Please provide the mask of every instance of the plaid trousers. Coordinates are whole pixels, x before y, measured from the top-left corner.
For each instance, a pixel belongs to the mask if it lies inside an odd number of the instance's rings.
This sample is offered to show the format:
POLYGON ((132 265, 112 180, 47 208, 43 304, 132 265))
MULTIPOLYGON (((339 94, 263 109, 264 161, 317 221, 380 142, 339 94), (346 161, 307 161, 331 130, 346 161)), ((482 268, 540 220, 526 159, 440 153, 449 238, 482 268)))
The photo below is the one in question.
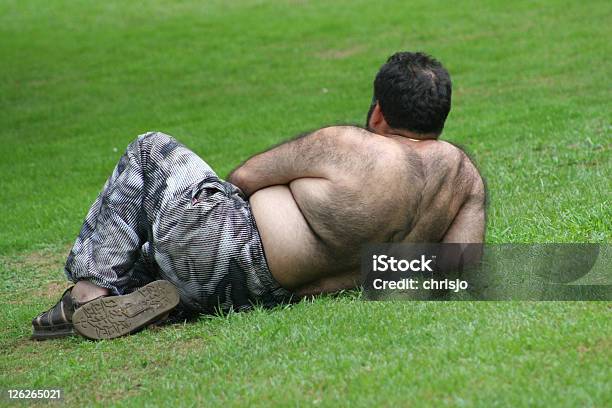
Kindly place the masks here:
POLYGON ((260 237, 248 202, 237 187, 219 179, 215 173, 201 158, 171 137, 160 132, 151 132, 140 136, 130 144, 89 211, 65 265, 66 276, 72 281, 87 280, 116 294, 128 293, 155 279, 165 279, 177 286, 183 308, 201 313, 250 309, 254 303, 271 306, 288 300, 292 295, 276 282, 268 269, 260 237))

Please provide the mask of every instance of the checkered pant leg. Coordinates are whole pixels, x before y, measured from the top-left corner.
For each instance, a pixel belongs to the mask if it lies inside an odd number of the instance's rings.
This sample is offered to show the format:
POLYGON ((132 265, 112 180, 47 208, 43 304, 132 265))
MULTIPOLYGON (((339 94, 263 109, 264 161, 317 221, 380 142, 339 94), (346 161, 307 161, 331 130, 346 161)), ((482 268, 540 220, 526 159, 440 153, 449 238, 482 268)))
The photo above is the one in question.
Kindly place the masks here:
POLYGON ((206 178, 216 178, 214 171, 198 156, 172 138, 162 133, 148 133, 140 136, 130 144, 87 214, 77 239, 68 257, 65 269, 68 278, 74 282, 85 279, 99 286, 110 289, 116 294, 123 294, 143 285, 157 277, 158 269, 142 250, 147 250, 152 237, 152 227, 162 207, 168 202, 183 194, 189 187, 206 178))

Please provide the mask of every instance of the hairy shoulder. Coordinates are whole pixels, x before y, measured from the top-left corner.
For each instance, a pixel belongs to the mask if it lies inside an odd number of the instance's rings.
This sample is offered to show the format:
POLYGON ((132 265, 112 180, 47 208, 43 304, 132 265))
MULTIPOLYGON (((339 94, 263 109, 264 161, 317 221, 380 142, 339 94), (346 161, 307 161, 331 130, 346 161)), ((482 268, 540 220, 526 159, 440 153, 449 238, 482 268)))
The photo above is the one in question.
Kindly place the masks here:
POLYGON ((363 128, 357 126, 345 125, 333 126, 321 128, 315 132, 320 139, 330 144, 336 145, 340 148, 358 148, 364 146, 369 146, 378 145, 383 141, 384 137, 370 132, 363 128))
POLYGON ((363 128, 356 126, 345 125, 341 126, 332 126, 320 129, 316 132, 319 141, 328 148, 327 153, 331 159, 332 158, 340 165, 349 165, 354 169, 361 169, 367 171, 379 171, 395 169, 406 161, 406 152, 401 149, 392 141, 388 138, 371 132, 363 128))

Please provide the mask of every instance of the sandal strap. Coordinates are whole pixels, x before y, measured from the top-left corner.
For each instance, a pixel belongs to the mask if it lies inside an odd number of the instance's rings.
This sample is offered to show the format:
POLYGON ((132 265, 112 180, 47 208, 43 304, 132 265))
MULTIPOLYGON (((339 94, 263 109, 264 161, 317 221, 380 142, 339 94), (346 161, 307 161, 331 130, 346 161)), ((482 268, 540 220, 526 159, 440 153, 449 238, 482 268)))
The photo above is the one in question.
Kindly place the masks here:
POLYGON ((72 286, 66 289, 57 303, 52 307, 35 318, 34 320, 38 326, 51 326, 59 324, 71 323, 72 316, 74 312, 79 305, 74 301, 71 295, 72 286))

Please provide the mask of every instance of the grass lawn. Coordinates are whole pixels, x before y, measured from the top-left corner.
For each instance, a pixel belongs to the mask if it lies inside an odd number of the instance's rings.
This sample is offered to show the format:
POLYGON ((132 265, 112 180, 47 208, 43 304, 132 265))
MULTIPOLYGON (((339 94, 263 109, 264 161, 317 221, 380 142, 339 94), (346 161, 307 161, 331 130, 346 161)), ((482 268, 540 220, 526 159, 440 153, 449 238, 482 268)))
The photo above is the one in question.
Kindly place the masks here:
POLYGON ((29 341, 31 318, 53 304, 66 286, 62 265, 87 211, 126 145, 145 130, 161 130, 176 137, 205 158, 222 177, 249 155, 300 132, 333 123, 363 123, 371 96, 373 75, 388 56, 398 50, 425 50, 443 61, 454 79, 453 107, 443 138, 466 146, 480 166, 490 190, 487 242, 612 242, 611 78, 612 3, 604 1, 439 2, 435 1, 232 1, 121 2, 4 0, 0 10, 0 388, 64 388, 64 403, 72 405, 290 406, 294 405, 417 406, 610 406, 612 402, 612 310, 610 302, 363 302, 357 293, 318 298, 292 307, 200 319, 196 323, 158 328, 113 341, 90 342, 76 338, 38 343, 29 341))

